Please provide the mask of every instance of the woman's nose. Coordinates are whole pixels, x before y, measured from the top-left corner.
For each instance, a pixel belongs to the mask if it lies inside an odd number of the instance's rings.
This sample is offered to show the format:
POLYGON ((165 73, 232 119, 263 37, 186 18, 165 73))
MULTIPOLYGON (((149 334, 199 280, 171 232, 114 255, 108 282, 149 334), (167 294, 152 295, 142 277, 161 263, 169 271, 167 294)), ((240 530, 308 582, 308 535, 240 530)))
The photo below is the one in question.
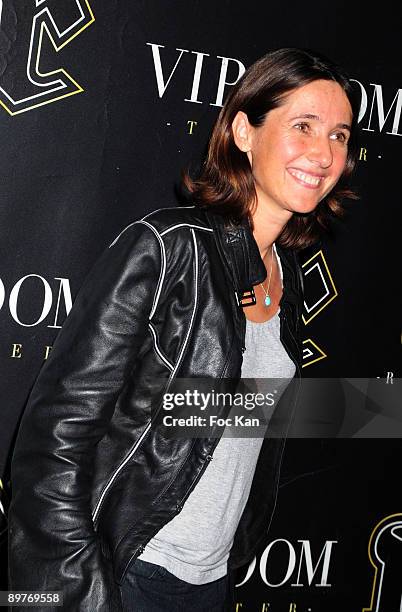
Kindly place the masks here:
POLYGON ((311 141, 309 150, 307 154, 308 160, 322 168, 327 168, 331 166, 333 159, 333 155, 330 141, 325 137, 317 137, 312 141, 311 141))

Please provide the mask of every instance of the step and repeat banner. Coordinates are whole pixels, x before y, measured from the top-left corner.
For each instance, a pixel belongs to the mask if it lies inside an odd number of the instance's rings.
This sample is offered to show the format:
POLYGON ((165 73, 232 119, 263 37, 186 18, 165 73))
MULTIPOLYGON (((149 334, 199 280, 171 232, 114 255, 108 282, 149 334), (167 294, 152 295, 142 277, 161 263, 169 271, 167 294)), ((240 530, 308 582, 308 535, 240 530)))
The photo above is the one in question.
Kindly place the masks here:
MULTIPOLYGON (((399 238, 402 81, 398 60, 401 50, 400 25, 390 11, 350 15, 350 3, 310 4, 230 0, 226 1, 54 0, 0 0, 0 299, 1 425, 0 434, 1 518, 1 566, 6 568, 6 519, 10 452, 26 399, 88 271, 102 251, 127 224, 155 208, 177 205, 181 170, 188 166, 196 174, 205 153, 209 133, 229 90, 252 62, 271 49, 287 46, 311 48, 325 54, 346 68, 360 95, 360 159, 354 180, 360 199, 345 203, 346 215, 320 243, 301 254, 306 287, 303 374, 324 380, 321 405, 339 410, 346 398, 337 377, 370 378, 386 386, 397 383, 400 345, 399 238)), ((388 434, 354 438, 290 439, 287 444, 276 512, 262 553, 247 567, 240 569, 237 581, 237 612, 401 611, 402 507, 397 465, 401 448, 399 437, 388 434)), ((363 395, 357 391, 351 407, 359 410, 363 395)), ((5 572, 0 587, 5 588, 5 572)))

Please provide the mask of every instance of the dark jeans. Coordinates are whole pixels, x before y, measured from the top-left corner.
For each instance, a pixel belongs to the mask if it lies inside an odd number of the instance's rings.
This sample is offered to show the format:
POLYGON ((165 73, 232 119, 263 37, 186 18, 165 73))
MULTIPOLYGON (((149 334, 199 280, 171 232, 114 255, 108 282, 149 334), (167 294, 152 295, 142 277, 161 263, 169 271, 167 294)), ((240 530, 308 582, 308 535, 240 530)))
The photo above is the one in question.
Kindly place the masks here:
POLYGON ((155 564, 136 559, 130 566, 120 589, 124 612, 222 612, 235 609, 228 603, 231 599, 230 586, 231 581, 227 575, 210 583, 199 585, 190 584, 176 577, 163 567, 155 564))

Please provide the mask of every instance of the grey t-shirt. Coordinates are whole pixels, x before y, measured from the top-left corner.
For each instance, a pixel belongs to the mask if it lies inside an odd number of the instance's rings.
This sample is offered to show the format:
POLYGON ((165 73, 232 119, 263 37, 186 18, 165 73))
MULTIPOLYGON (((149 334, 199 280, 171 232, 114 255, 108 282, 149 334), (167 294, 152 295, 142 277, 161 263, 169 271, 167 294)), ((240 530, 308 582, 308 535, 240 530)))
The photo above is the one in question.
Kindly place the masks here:
MULTIPOLYGON (((227 572, 227 561, 235 532, 248 498, 255 469, 263 438, 244 438, 222 437, 215 450, 213 458, 185 503, 181 512, 168 523, 152 538, 139 558, 162 566, 179 578, 193 584, 204 584, 224 576, 227 572)), ((292 378, 296 368, 285 351, 279 337, 280 321, 277 313, 269 321, 262 323, 247 322, 246 333, 246 350, 243 356, 242 378, 292 378)), ((287 383, 287 379, 281 387, 282 393, 287 383)))

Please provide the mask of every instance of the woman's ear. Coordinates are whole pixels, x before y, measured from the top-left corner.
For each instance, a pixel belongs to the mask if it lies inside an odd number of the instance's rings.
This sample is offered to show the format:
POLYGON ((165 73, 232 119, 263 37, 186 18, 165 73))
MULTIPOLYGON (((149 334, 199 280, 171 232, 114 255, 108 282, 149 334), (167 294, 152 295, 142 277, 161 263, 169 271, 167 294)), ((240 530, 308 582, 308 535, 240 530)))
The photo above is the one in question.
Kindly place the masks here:
POLYGON ((234 141, 237 146, 242 152, 246 153, 248 158, 251 164, 252 133, 254 129, 249 123, 247 115, 242 111, 238 111, 232 123, 232 129, 234 141))

